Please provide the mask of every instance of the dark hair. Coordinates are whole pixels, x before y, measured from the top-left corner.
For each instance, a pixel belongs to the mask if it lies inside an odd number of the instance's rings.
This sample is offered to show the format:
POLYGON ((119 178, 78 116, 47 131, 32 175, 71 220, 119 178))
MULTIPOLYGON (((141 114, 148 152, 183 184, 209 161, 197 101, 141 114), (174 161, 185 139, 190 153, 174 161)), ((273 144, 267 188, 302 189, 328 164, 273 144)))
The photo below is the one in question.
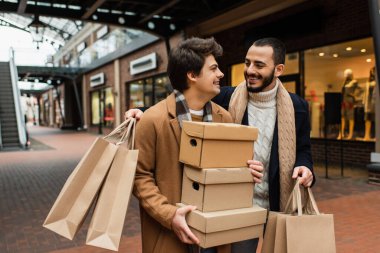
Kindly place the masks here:
POLYGON ((216 58, 221 56, 223 52, 222 47, 212 38, 203 39, 201 38, 194 37, 183 41, 179 43, 177 47, 172 49, 169 56, 167 71, 172 87, 177 90, 181 92, 189 88, 187 82, 187 73, 192 71, 195 75, 199 75, 204 64, 206 56, 212 55, 216 58))
POLYGON ((273 58, 275 65, 281 64, 285 64, 286 47, 285 46, 283 42, 276 38, 265 38, 257 40, 252 44, 255 46, 261 47, 264 46, 269 46, 273 48, 273 58))

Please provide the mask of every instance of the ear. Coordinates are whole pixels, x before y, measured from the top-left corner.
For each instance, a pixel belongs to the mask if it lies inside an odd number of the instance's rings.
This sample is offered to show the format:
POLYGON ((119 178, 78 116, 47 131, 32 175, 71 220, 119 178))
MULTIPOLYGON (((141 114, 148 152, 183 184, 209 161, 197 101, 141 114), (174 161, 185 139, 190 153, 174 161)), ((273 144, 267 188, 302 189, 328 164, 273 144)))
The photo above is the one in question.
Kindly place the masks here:
POLYGON ((285 66, 283 65, 285 64, 279 64, 275 66, 275 76, 278 77, 282 75, 284 71, 285 66))
POLYGON ((196 80, 196 74, 195 76, 194 72, 187 72, 187 77, 189 81, 195 82, 196 80))

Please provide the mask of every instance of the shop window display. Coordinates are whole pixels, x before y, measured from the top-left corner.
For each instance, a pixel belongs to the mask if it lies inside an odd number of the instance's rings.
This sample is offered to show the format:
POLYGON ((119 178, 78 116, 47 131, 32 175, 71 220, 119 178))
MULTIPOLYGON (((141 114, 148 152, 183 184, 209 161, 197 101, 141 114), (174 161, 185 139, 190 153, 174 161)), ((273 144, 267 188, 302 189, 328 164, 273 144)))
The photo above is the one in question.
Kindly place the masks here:
POLYGON ((114 121, 114 99, 112 91, 112 88, 104 88, 106 89, 97 90, 92 92, 91 95, 91 124, 94 125, 99 125, 100 123, 104 126, 109 127, 113 127, 114 121))
POLYGON ((165 75, 160 75, 158 76, 152 77, 144 79, 134 81, 127 84, 127 89, 129 93, 129 108, 144 107, 149 107, 155 104, 164 99, 172 92, 172 88, 170 84, 169 78, 165 75))
POLYGON ((310 106, 311 122, 311 137, 318 138, 326 137, 336 139, 355 140, 374 141, 374 124, 375 96, 373 91, 375 86, 374 69, 374 56, 372 38, 367 38, 308 50, 305 51, 305 97, 308 101, 310 106), (325 95, 339 94, 335 103, 340 103, 340 110, 332 110, 333 105, 325 106, 325 95), (336 119, 334 124, 325 124, 324 113, 326 111, 330 116, 331 112, 336 119))

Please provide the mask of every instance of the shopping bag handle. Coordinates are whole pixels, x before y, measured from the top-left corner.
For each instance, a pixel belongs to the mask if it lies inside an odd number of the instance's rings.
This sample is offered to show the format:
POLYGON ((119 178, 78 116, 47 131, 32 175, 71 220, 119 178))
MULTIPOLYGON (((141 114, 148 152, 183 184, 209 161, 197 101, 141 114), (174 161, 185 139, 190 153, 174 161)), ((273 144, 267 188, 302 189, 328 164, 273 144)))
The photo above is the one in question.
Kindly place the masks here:
POLYGON ((115 138, 121 139, 120 136, 120 135, 123 136, 128 126, 131 119, 128 119, 123 122, 107 135, 102 138, 107 139, 111 139, 117 137, 115 138))
POLYGON ((110 140, 117 142, 114 144, 119 145, 126 143, 129 149, 134 149, 135 132, 136 124, 136 119, 134 118, 130 118, 128 119, 127 119, 114 129, 112 132, 107 135, 103 137, 103 139, 110 140))
POLYGON ((292 191, 285 208, 285 213, 290 214, 294 213, 297 210, 298 217, 303 215, 303 213, 308 214, 315 214, 319 215, 320 213, 318 208, 314 197, 310 187, 304 188, 306 192, 306 196, 304 206, 302 205, 301 190, 301 185, 299 181, 299 178, 296 179, 295 185, 292 191))
POLYGON ((126 130, 120 140, 117 144, 118 145, 125 143, 127 144, 128 148, 133 150, 134 148, 135 135, 136 123, 136 119, 134 118, 130 119, 130 120, 126 130))

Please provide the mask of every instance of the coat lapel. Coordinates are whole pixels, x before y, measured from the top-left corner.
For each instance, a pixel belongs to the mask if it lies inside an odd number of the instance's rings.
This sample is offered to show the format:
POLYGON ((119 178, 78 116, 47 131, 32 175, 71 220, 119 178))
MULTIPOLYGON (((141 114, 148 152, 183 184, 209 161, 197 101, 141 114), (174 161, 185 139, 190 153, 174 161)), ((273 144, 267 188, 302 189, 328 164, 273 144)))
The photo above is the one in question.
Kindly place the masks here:
POLYGON ((167 107, 168 113, 171 118, 170 121, 170 125, 172 130, 174 134, 178 145, 180 145, 180 141, 181 129, 178 120, 176 116, 176 107, 175 96, 173 92, 167 99, 167 107))

